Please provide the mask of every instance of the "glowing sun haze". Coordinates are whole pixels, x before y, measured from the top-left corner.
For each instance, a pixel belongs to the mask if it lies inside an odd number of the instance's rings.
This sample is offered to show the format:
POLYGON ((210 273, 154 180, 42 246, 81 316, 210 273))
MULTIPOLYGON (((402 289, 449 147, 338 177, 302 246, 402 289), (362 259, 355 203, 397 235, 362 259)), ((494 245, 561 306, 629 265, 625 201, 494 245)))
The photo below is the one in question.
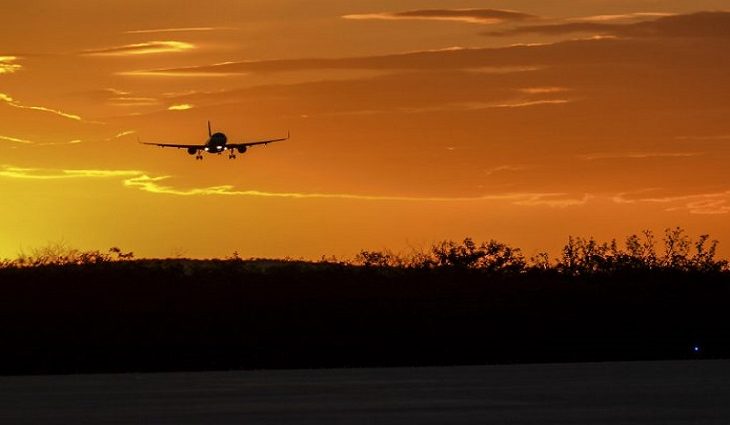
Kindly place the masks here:
POLYGON ((14 257, 18 252, 61 240, 81 249, 105 249, 115 245, 141 256, 223 257, 237 250, 242 256, 318 258, 322 255, 352 256, 361 249, 419 250, 441 239, 495 239, 522 247, 528 255, 546 249, 555 257, 568 234, 621 239, 631 233, 680 225, 694 234, 708 233, 721 241, 721 254, 730 254, 730 56, 730 14, 727 1, 632 0, 560 1, 508 0, 493 2, 452 0, 172 1, 4 1, 0 6, 0 196, 0 257, 14 257), (184 151, 143 146, 136 140, 199 144, 207 137, 206 120, 236 142, 293 134, 289 141, 253 148, 234 161, 213 154, 198 162, 184 151))

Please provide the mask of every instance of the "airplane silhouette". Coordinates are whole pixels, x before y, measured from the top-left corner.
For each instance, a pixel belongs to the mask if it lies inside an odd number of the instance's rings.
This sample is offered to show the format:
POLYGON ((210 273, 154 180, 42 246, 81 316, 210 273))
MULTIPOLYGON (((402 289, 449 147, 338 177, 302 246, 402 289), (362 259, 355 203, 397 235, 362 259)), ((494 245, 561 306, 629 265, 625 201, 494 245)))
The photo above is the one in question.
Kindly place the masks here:
POLYGON ((288 131, 287 137, 241 143, 229 143, 226 135, 221 132, 212 133, 211 128, 210 121, 208 121, 208 127, 209 139, 205 144, 199 145, 174 144, 147 142, 139 142, 143 144, 164 147, 171 147, 181 149, 187 149, 188 154, 192 155, 196 155, 196 160, 203 160, 203 152, 214 154, 220 154, 226 150, 229 150, 229 159, 236 159, 236 151, 241 154, 245 153, 248 147, 258 145, 266 145, 270 143, 287 140, 290 136, 288 131))

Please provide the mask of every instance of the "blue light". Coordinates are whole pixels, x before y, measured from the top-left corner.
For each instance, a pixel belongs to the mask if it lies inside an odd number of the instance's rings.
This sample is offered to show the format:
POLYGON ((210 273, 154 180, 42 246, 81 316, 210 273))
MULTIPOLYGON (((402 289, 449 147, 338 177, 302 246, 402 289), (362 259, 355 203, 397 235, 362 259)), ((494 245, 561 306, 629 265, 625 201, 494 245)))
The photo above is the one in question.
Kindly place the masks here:
POLYGON ((693 352, 697 353, 698 352, 700 351, 700 347, 698 345, 694 345, 692 348, 693 352))

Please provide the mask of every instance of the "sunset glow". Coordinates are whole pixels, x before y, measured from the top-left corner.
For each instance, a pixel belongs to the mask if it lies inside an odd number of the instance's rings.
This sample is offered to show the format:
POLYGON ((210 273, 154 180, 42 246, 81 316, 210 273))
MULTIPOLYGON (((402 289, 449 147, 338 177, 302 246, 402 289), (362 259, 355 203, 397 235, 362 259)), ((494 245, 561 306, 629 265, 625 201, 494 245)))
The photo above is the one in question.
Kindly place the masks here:
POLYGON ((226 257, 236 250, 242 257, 351 257, 362 249, 418 250, 442 239, 495 239, 523 248, 527 256, 547 250, 554 258, 569 234, 620 239, 643 230, 682 226, 692 234, 709 233, 720 242, 720 256, 730 255, 730 34, 730 4, 713 0, 550 2, 511 0, 501 2, 388 0, 238 1, 47 1, 33 2, 3 1, 0 56, 0 259, 59 240, 84 250, 120 246, 140 257, 226 257), (138 141, 187 144, 207 142, 207 120, 232 143, 291 135, 291 140, 252 148, 230 161, 226 152, 197 161, 184 150, 146 146, 138 141))

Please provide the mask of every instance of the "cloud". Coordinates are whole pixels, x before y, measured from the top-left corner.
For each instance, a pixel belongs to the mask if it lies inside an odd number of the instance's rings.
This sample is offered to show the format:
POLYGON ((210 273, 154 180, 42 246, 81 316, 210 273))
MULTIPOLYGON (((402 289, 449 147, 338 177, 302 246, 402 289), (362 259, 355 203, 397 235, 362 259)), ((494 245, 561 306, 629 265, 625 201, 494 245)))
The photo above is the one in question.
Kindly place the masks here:
POLYGON ((591 153, 578 155, 579 158, 587 161, 611 159, 644 159, 667 158, 683 158, 696 157, 704 155, 704 152, 628 152, 624 153, 591 153))
POLYGON ((717 50, 726 46, 722 37, 725 33, 730 39, 730 13, 707 13, 701 14, 669 16, 658 20, 633 24, 615 24, 591 22, 572 22, 563 24, 519 27, 508 31, 517 33, 542 32, 550 34, 561 34, 578 31, 604 35, 582 39, 538 44, 516 45, 494 48, 466 48, 443 50, 428 50, 384 55, 336 58, 310 58, 254 61, 230 61, 196 66, 127 71, 122 75, 143 76, 222 76, 253 73, 272 73, 317 70, 343 70, 406 71, 502 69, 515 72, 519 69, 542 69, 553 66, 566 68, 576 65, 621 64, 648 64, 654 66, 689 67, 696 64, 705 65, 727 63, 726 54, 718 57, 717 50), (677 41, 683 33, 687 36, 702 37, 712 34, 717 36, 703 44, 690 46, 677 41), (684 60, 677 60, 677 54, 685 55, 684 60), (634 33, 637 37, 625 37, 634 33))
MULTIPOLYGON (((83 141, 79 139, 76 139, 65 142, 39 142, 11 137, 5 136, 0 136, 0 142, 5 141, 11 142, 19 144, 32 145, 38 147, 49 146, 70 145, 82 143, 83 141)), ((5 171, 10 172, 8 173, 21 171, 24 169, 6 169, 5 171)))
POLYGON ((454 21, 481 24, 494 24, 509 21, 519 21, 536 18, 532 15, 515 11, 495 9, 424 9, 422 10, 413 10, 398 12, 370 13, 366 14, 352 14, 341 16, 346 19, 357 20, 425 20, 454 21))
POLYGON ((40 106, 26 106, 15 100, 10 96, 4 93, 0 93, 0 101, 12 107, 22 109, 39 111, 51 113, 65 118, 77 121, 81 121, 82 119, 80 116, 73 114, 68 113, 58 110, 40 106))
POLYGON ((523 88, 517 89, 521 92, 527 94, 549 94, 563 92, 570 90, 565 87, 529 87, 527 88, 523 88))
POLYGON ((575 18, 571 19, 575 21, 600 22, 608 22, 627 21, 648 18, 658 18, 677 15, 673 13, 657 12, 633 12, 635 13, 620 14, 598 15, 588 16, 575 18))
POLYGON ((138 70, 117 72, 116 75, 122 76, 143 77, 202 77, 206 78, 211 77, 223 77, 237 75, 239 76, 247 74, 247 72, 221 72, 210 69, 206 69, 230 64, 230 62, 224 62, 226 63, 215 64, 202 67, 200 68, 207 68, 200 71, 196 71, 197 67, 188 67, 167 69, 138 70))
POLYGON ((81 143, 83 143, 83 140, 79 139, 75 139, 65 142, 53 142, 39 143, 35 146, 52 146, 69 145, 73 145, 81 143))
POLYGON ((48 170, 33 168, 24 168, 5 165, 0 167, 0 177, 20 179, 39 180, 75 179, 84 178, 103 178, 122 177, 137 176, 144 173, 134 170, 105 170, 83 169, 61 170, 48 170))
POLYGON ((87 101, 91 101, 97 103, 102 103, 113 106, 124 107, 149 106, 154 105, 159 105, 160 101, 156 98, 145 95, 136 94, 130 91, 113 88, 103 88, 74 93, 74 95, 82 98, 87 101))
POLYGON ((378 56, 335 58, 312 58, 252 61, 229 61, 206 65, 121 72, 120 75, 135 76, 223 76, 252 73, 269 73, 303 71, 321 69, 403 70, 463 69, 468 68, 478 69, 486 67, 492 71, 505 67, 507 72, 515 71, 513 66, 534 65, 535 60, 531 60, 524 46, 499 49, 486 48, 474 49, 466 48, 430 50, 378 56), (513 51, 513 60, 506 61, 502 58, 513 51), (519 49, 519 55, 514 51, 519 49))
POLYGON ((623 37, 641 38, 662 37, 675 37, 694 38, 699 37, 722 38, 730 38, 730 12, 700 12, 691 14, 662 16, 658 19, 633 23, 616 24, 594 19, 586 22, 568 22, 553 24, 523 26, 501 31, 495 31, 484 33, 487 35, 498 36, 528 34, 561 35, 575 33, 582 33, 605 34, 623 37))
POLYGON ((155 194, 182 196, 223 196, 296 199, 325 199, 363 201, 422 202, 470 202, 503 201, 514 205, 529 206, 565 207, 583 205, 592 197, 586 194, 576 198, 564 193, 541 193, 517 192, 468 197, 431 197, 374 195, 339 193, 295 192, 273 192, 254 190, 239 190, 231 185, 209 186, 210 187, 181 189, 163 184, 173 176, 151 176, 142 171, 134 170, 61 169, 55 170, 17 167, 3 164, 0 168, 0 177, 16 179, 33 180, 103 179, 114 178, 121 178, 123 186, 155 194))
POLYGON ((158 99, 150 97, 129 97, 124 96, 120 97, 116 97, 109 99, 108 104, 115 106, 127 107, 146 106, 158 105, 160 103, 158 99))
POLYGON ((570 103, 573 100, 567 99, 544 99, 542 100, 523 100, 510 102, 506 102, 493 104, 485 104, 485 105, 476 107, 475 109, 504 108, 520 108, 536 106, 543 105, 558 105, 570 103))
POLYGON ((320 114, 330 116, 361 115, 390 114, 398 113, 401 114, 415 114, 448 111, 475 111, 493 109, 506 109, 523 108, 548 105, 561 105, 573 102, 573 100, 567 99, 520 100, 507 100, 499 102, 458 102, 446 103, 430 106, 404 107, 406 106, 389 109, 342 110, 338 111, 320 114))
POLYGON ((549 24, 533 25, 518 27, 506 30, 485 32, 484 35, 495 36, 506 36, 526 34, 561 35, 565 34, 578 33, 611 34, 616 34, 622 28, 626 27, 626 25, 621 25, 598 22, 566 22, 568 23, 549 24))
POLYGON ((685 210, 693 214, 702 214, 709 215, 726 214, 730 213, 730 197, 725 197, 725 199, 701 199, 689 202, 682 207, 669 208, 668 211, 685 210))
POLYGON ((192 109, 195 105, 187 104, 175 104, 170 106, 166 109, 173 111, 179 111, 192 109))
POLYGON ((147 42, 97 49, 85 50, 81 54, 92 56, 128 56, 180 52, 196 48, 193 44, 177 41, 151 41, 147 42))
POLYGON ((620 204, 628 204, 645 203, 666 205, 665 211, 685 211, 691 214, 713 215, 730 213, 730 190, 714 192, 692 194, 676 195, 671 195, 666 193, 667 191, 660 188, 648 188, 639 191, 619 193, 613 197, 613 201, 620 204))
POLYGON ((113 88, 105 88, 107 89, 102 89, 103 92, 111 93, 112 95, 121 96, 128 95, 131 93, 130 92, 113 88))
POLYGON ((113 136, 113 137, 109 139, 118 139, 129 135, 136 134, 136 131, 134 130, 127 130, 120 132, 113 136))
POLYGON ((36 142, 34 142, 29 140, 0 135, 0 141, 4 141, 16 143, 21 144, 32 144, 36 142))
POLYGON ((234 30, 238 28, 232 27, 180 27, 178 28, 157 28, 149 29, 129 30, 124 32, 127 34, 139 34, 158 33, 181 32, 204 32, 213 31, 234 30))
POLYGON ((22 67, 21 65, 14 63, 19 59, 15 56, 0 56, 0 75, 5 74, 10 74, 19 71, 22 67))
POLYGON ((515 205, 532 206, 564 207, 584 205, 591 196, 584 195, 579 198, 572 198, 564 193, 510 193, 468 197, 427 197, 368 195, 337 193, 270 192, 254 190, 237 190, 231 185, 214 186, 202 188, 179 189, 161 184, 161 182, 170 178, 170 176, 149 177, 145 174, 135 177, 123 180, 126 187, 133 187, 152 193, 186 196, 205 195, 234 196, 299 199, 332 199, 362 201, 389 201, 412 202, 468 202, 491 201, 506 201, 515 205))
POLYGON ((498 173, 507 172, 513 172, 522 171, 527 169, 530 167, 518 165, 501 165, 499 166, 493 167, 489 169, 484 170, 484 175, 490 176, 498 173))
POLYGON ((585 205, 589 200, 593 199, 593 195, 585 194, 579 198, 564 198, 564 194, 555 194, 551 195, 541 194, 531 196, 527 196, 526 199, 520 200, 513 202, 517 205, 528 206, 544 206, 556 208, 561 208, 585 205))

